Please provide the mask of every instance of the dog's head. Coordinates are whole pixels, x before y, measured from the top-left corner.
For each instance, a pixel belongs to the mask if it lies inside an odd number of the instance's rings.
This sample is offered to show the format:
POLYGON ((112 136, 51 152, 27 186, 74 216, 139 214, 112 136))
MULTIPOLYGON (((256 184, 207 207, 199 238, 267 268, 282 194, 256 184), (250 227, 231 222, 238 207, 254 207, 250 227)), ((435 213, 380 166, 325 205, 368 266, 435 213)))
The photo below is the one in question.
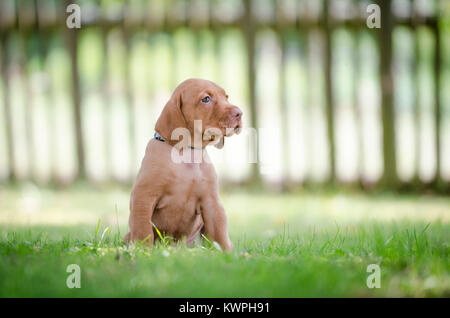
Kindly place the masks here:
POLYGON ((202 148, 210 143, 221 149, 224 144, 224 136, 229 137, 235 133, 239 134, 242 129, 242 111, 236 106, 231 104, 228 100, 228 96, 223 89, 211 81, 200 79, 188 79, 180 84, 175 90, 163 110, 156 124, 155 130, 168 142, 173 145, 179 142, 178 138, 172 139, 172 132, 178 128, 184 128, 188 130, 191 136, 191 146, 194 146, 194 136, 196 135, 201 137, 202 148))

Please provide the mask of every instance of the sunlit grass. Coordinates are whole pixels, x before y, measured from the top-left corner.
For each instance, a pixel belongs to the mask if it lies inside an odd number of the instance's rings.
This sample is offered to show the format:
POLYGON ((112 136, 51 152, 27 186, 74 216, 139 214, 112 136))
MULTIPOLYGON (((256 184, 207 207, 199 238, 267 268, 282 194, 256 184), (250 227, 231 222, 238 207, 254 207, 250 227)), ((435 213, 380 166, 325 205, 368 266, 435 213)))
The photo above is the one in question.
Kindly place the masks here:
POLYGON ((435 197, 401 197, 390 195, 369 197, 361 194, 316 194, 304 192, 296 194, 224 193, 222 198, 229 217, 229 225, 234 251, 229 254, 222 253, 215 243, 205 239, 194 248, 186 247, 183 243, 175 244, 161 232, 163 240, 151 250, 141 244, 126 246, 121 240, 127 230, 128 202, 128 191, 119 189, 101 191, 80 187, 58 192, 33 188, 7 188, 0 191, 0 296, 79 297, 88 296, 150 297, 159 296, 202 297, 224 296, 228 297, 251 296, 272 297, 384 296, 393 297, 450 296, 449 227, 450 199, 435 197), (379 264, 381 268, 381 289, 369 289, 366 285, 368 264, 379 264), (81 289, 66 288, 68 264, 78 264, 81 268, 81 289))

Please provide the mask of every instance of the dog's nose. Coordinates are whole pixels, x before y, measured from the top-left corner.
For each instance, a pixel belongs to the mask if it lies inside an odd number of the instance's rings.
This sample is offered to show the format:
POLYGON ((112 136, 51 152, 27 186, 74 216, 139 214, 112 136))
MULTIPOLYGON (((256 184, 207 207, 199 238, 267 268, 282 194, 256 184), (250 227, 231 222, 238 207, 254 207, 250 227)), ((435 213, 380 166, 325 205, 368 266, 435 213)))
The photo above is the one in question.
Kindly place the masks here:
POLYGON ((242 112, 238 107, 234 107, 230 112, 230 117, 233 118, 240 119, 242 116, 242 112))

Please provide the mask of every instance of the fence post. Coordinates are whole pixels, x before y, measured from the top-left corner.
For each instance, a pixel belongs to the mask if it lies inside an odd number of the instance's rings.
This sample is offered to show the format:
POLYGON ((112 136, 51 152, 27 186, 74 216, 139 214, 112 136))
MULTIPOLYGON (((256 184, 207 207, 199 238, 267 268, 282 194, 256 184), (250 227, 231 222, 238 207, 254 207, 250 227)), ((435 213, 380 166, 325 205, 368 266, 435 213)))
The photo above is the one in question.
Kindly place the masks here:
MULTIPOLYGON (((253 128, 258 129, 258 123, 256 99, 256 80, 255 41, 256 43, 255 27, 253 19, 251 6, 252 6, 251 0, 245 0, 244 3, 245 11, 243 23, 244 35, 246 40, 247 60, 247 71, 249 90, 250 121, 253 128)), ((261 177, 259 171, 259 135, 256 142, 256 147, 257 155, 256 153, 257 162, 252 167, 251 178, 252 182, 257 184, 261 182, 261 177)))
POLYGON ((382 180, 383 185, 393 189, 397 184, 396 158, 395 147, 395 128, 393 96, 392 56, 392 27, 393 19, 391 9, 391 0, 379 0, 379 4, 381 8, 381 28, 378 32, 379 38, 379 44, 378 44, 380 60, 381 102, 381 109, 383 140, 383 158, 384 170, 382 180))
POLYGON ((108 30, 106 27, 104 21, 101 22, 102 28, 102 57, 103 55, 101 70, 102 88, 103 106, 102 110, 103 118, 104 150, 105 154, 105 162, 106 178, 109 182, 113 174, 112 173, 112 162, 111 158, 112 154, 111 133, 111 119, 110 115, 111 111, 110 105, 111 103, 110 88, 108 64, 109 57, 108 38, 108 30))
POLYGON ((331 40, 332 32, 329 8, 329 0, 324 1, 324 9, 325 39, 324 57, 325 79, 325 87, 326 109, 327 132, 329 148, 330 169, 329 182, 334 184, 336 177, 335 143, 334 128, 334 114, 335 108, 332 81, 332 38, 331 40))
MULTIPOLYGON (((69 29, 63 23, 63 27, 67 28, 67 47, 70 58, 71 70, 71 90, 74 113, 75 138, 76 140, 76 151, 78 167, 78 178, 82 178, 86 177, 86 171, 83 133, 82 124, 81 97, 79 77, 78 58, 78 32, 77 28, 69 29)), ((71 2, 70 0, 66 0, 65 3, 64 10, 71 2)))
POLYGON ((420 96, 419 69, 420 58, 421 60, 418 26, 419 26, 417 14, 414 12, 412 26, 414 49, 414 56, 415 62, 412 67, 412 75, 414 83, 414 104, 413 104, 415 129, 414 142, 415 147, 414 152, 414 156, 415 160, 414 165, 414 169, 413 184, 416 186, 420 185, 420 160, 421 150, 420 135, 421 131, 420 112, 420 96))
POLYGON ((441 133, 440 135, 441 123, 440 121, 441 117, 441 102, 440 98, 441 78, 441 41, 440 37, 439 20, 437 16, 435 22, 433 25, 433 32, 435 36, 434 59, 434 79, 435 83, 434 90, 434 96, 435 102, 434 106, 435 134, 436 172, 434 182, 436 187, 439 186, 441 179, 441 171, 440 167, 441 161, 440 155, 441 157, 441 133))
POLYGON ((7 181, 11 183, 16 180, 16 170, 14 158, 14 147, 13 132, 11 118, 11 112, 9 82, 8 65, 9 61, 8 50, 8 36, 7 31, 1 33, 1 62, 0 64, 2 80, 2 84, 4 111, 6 142, 8 165, 8 172, 7 181))
MULTIPOLYGON (((27 161, 28 168, 27 172, 29 180, 38 180, 37 175, 38 177, 36 163, 31 159, 35 157, 35 151, 33 135, 34 127, 33 116, 35 103, 34 105, 31 98, 32 90, 31 92, 30 72, 27 66, 27 61, 29 61, 32 55, 32 49, 30 43, 34 34, 34 33, 27 29, 20 38, 20 47, 23 52, 20 56, 20 60, 22 65, 21 73, 25 81, 24 95, 25 107, 25 121, 26 129, 25 127, 26 144, 28 156, 27 161)), ((37 24, 33 27, 37 30, 37 24)))
POLYGON ((363 111, 360 104, 360 80, 359 82, 361 68, 360 66, 361 62, 360 51, 360 39, 361 35, 359 29, 355 29, 352 33, 354 39, 353 48, 353 72, 352 76, 353 102, 353 109, 356 120, 357 142, 358 149, 357 156, 357 169, 358 173, 359 185, 363 188, 368 186, 368 182, 364 179, 364 165, 365 161, 364 142, 364 134, 363 115, 363 111))
POLYGON ((274 0, 275 12, 275 29, 281 53, 279 69, 279 81, 278 90, 280 101, 280 114, 282 125, 281 137, 282 155, 282 187, 287 188, 290 186, 291 180, 289 172, 290 172, 290 158, 289 145, 290 147, 289 128, 288 103, 287 99, 286 82, 287 55, 288 43, 289 40, 285 34, 286 30, 284 23, 284 18, 282 8, 282 4, 280 0, 274 0))
POLYGON ((122 35, 123 43, 125 47, 124 70, 125 86, 124 84, 126 102, 128 109, 127 108, 128 121, 129 145, 129 179, 133 180, 138 168, 138 162, 136 156, 136 136, 135 129, 136 125, 135 120, 135 108, 131 84, 131 64, 130 60, 131 56, 131 44, 130 33, 128 29, 128 25, 125 23, 126 19, 126 15, 129 14, 129 1, 126 1, 123 6, 122 35))

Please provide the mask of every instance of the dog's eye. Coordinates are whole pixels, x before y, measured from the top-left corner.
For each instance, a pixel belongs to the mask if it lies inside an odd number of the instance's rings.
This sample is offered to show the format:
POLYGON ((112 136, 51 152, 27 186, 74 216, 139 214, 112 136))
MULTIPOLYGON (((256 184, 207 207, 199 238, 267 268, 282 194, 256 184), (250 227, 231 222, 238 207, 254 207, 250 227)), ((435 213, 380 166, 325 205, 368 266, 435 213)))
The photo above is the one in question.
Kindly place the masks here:
POLYGON ((211 100, 212 99, 208 96, 205 97, 200 101, 204 103, 209 103, 211 100))

